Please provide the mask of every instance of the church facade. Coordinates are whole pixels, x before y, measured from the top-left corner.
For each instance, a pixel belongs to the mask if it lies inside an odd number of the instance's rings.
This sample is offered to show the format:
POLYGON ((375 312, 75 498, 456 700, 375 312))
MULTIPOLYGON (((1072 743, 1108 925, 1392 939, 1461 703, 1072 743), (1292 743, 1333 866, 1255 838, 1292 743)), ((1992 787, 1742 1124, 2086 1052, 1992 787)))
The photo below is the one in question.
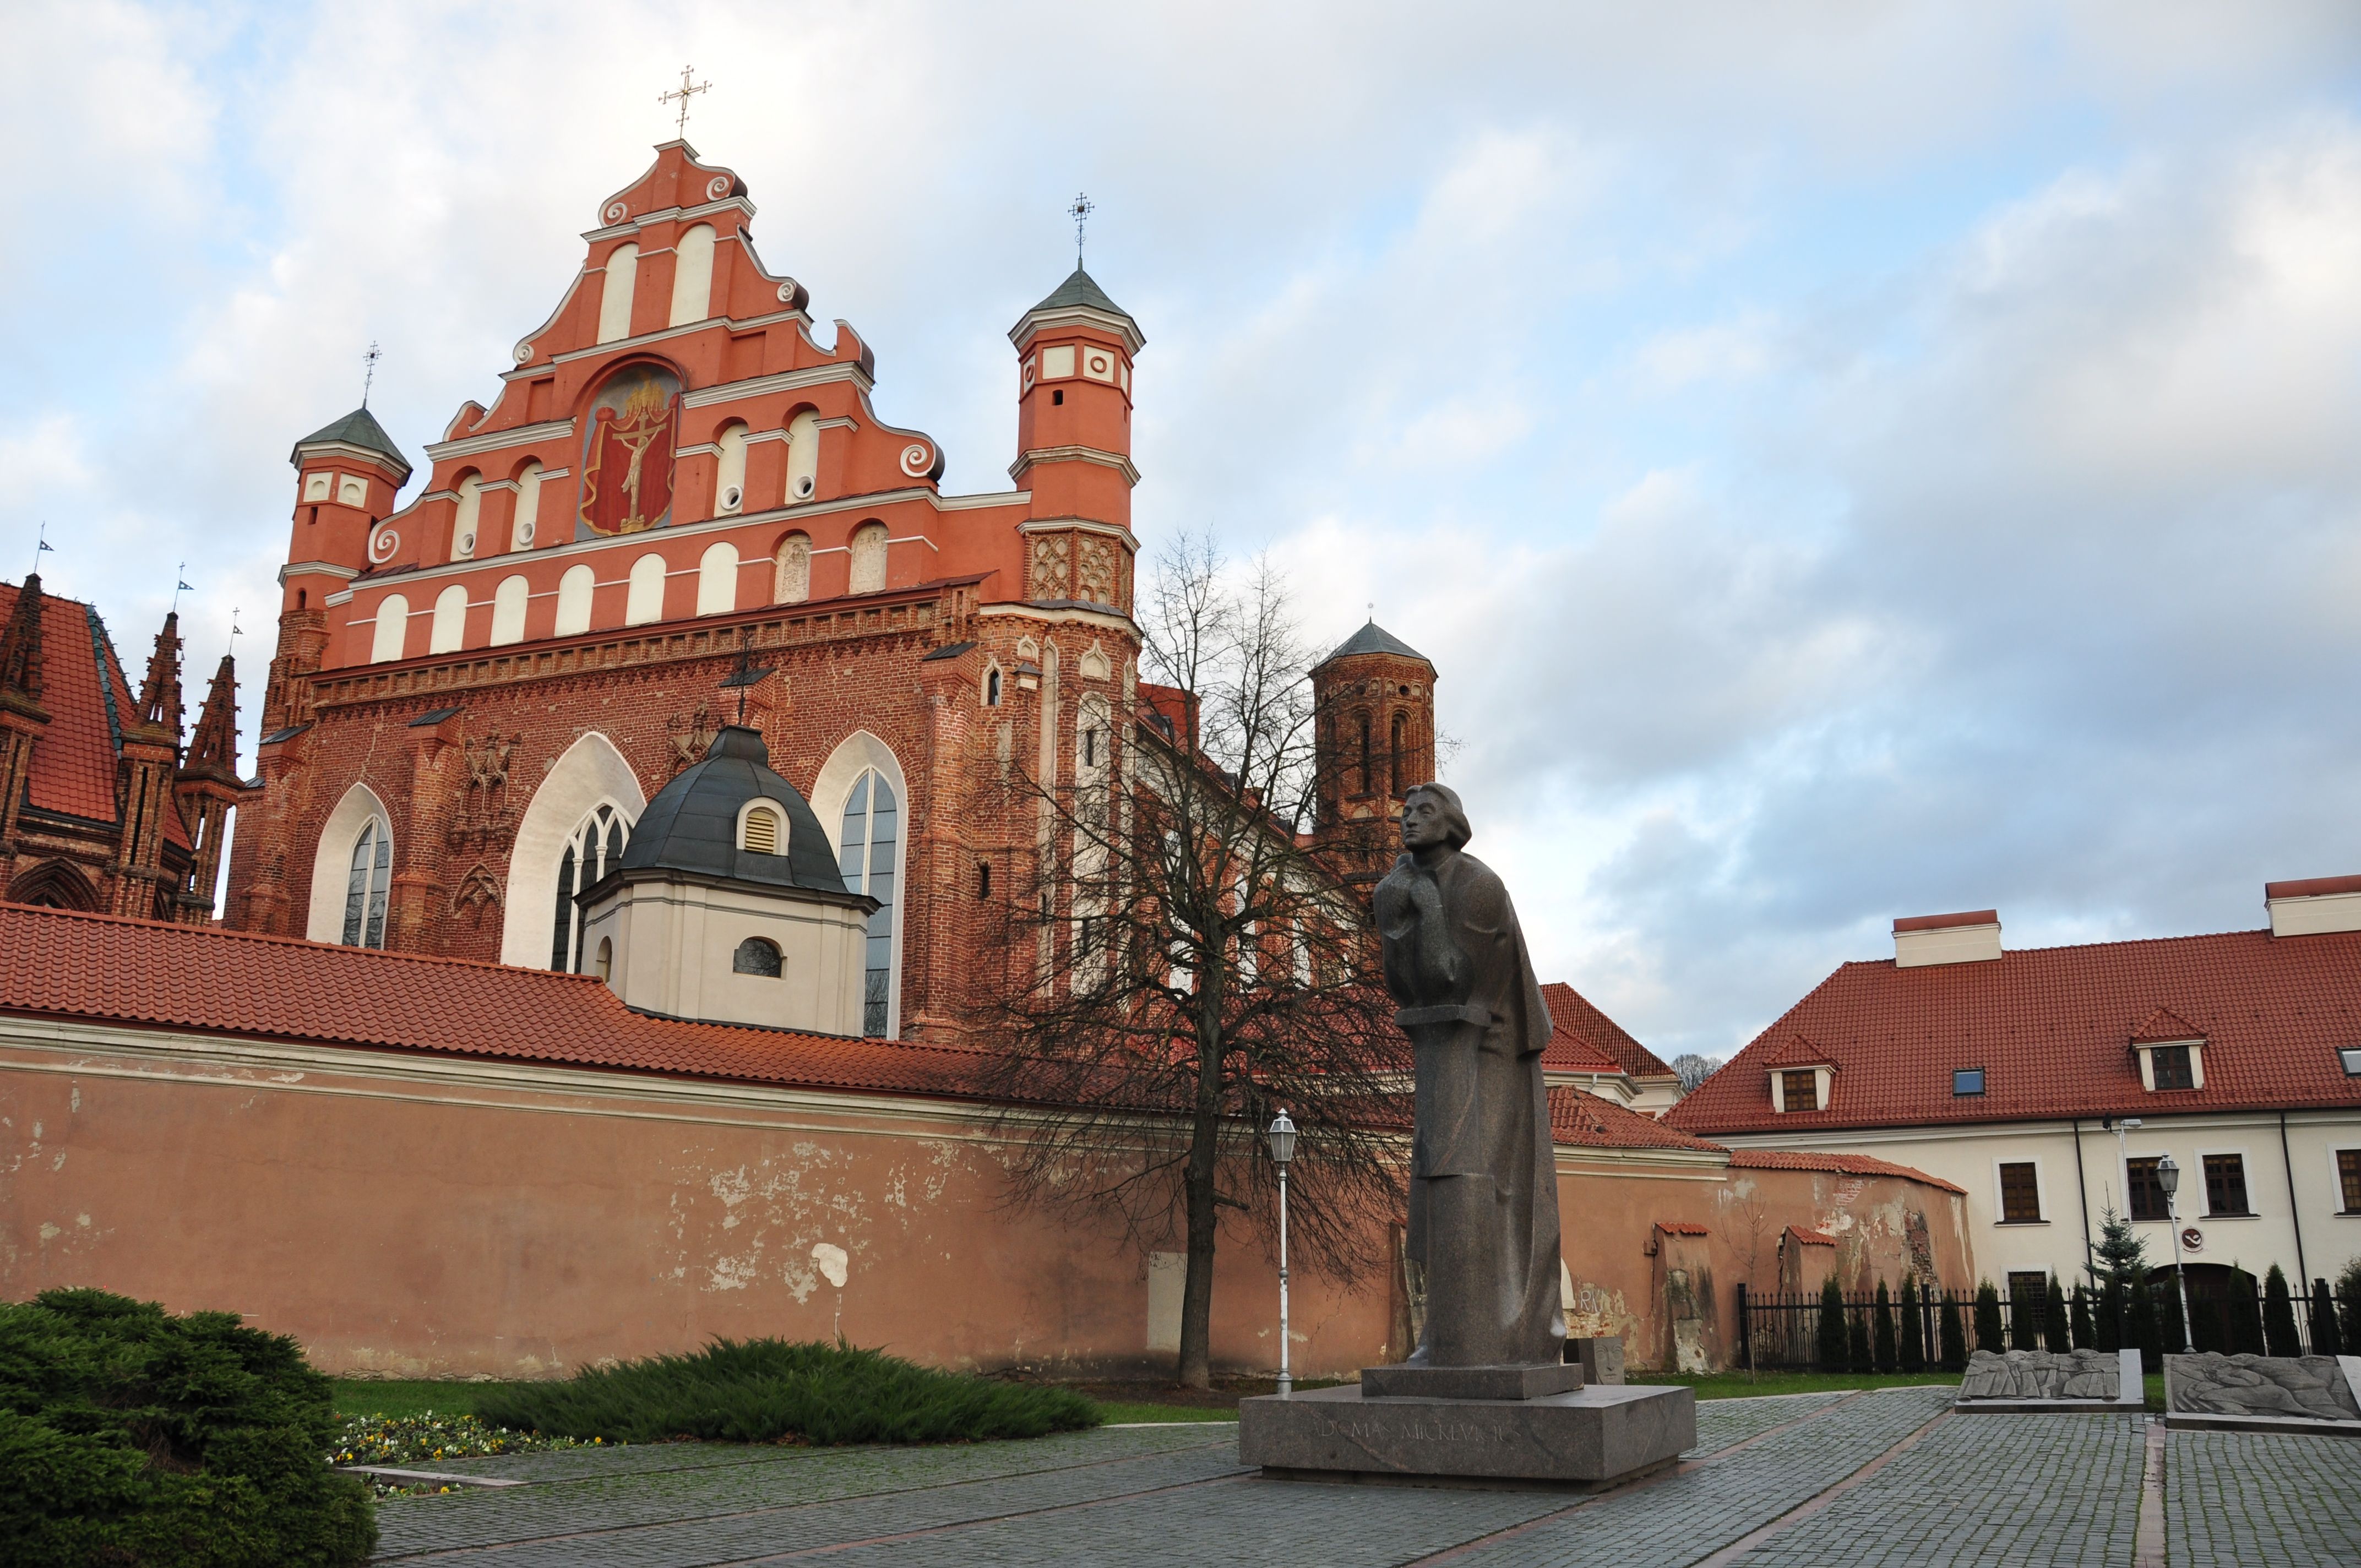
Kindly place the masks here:
POLYGON ((873 351, 847 322, 817 334, 806 288, 756 257, 745 184, 675 140, 641 178, 599 204, 579 269, 549 319, 520 340, 489 407, 468 401, 427 452, 423 490, 399 503, 412 465, 365 410, 300 442, 279 641, 264 703, 258 786, 241 806, 225 916, 246 930, 568 971, 589 968, 576 896, 603 876, 651 798, 733 721, 762 731, 772 763, 811 804, 854 893, 872 898, 862 1032, 897 1038, 955 1037, 974 962, 1044 828, 1037 791, 1124 769, 1138 697, 1130 443, 1138 326, 1080 268, 1010 331, 1017 430, 1007 491, 946 495, 939 444, 875 413, 873 351))

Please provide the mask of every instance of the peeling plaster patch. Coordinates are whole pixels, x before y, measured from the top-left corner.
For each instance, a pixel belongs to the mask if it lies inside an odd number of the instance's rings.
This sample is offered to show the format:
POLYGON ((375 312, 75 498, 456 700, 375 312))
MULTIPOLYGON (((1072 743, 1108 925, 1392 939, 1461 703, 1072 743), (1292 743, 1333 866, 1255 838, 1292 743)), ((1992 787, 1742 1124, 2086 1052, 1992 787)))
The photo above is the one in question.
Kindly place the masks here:
POLYGON ((755 1278, 754 1261, 751 1258, 722 1257, 716 1260, 710 1267, 708 1290, 745 1289, 755 1278))
POLYGON ((60 1228, 51 1223, 44 1222, 38 1228, 38 1234, 41 1241, 46 1242, 53 1239, 62 1234, 60 1228))
POLYGON ((88 1228, 91 1223, 91 1216, 87 1213, 78 1214, 76 1223, 78 1227, 88 1228))
POLYGON ((61 1169, 67 1158, 67 1151, 60 1151, 52 1161, 52 1172, 61 1169))
POLYGON ((70 1089, 70 1111, 78 1113, 80 1106, 80 1096, 79 1088, 77 1084, 70 1089))
POLYGON ((783 1267, 782 1277, 798 1306, 807 1304, 819 1283, 819 1277, 816 1270, 800 1264, 791 1263, 783 1267))
POLYGON ((844 1287, 849 1277, 849 1257, 844 1248, 822 1241, 811 1248, 811 1257, 830 1285, 840 1288, 844 1287))

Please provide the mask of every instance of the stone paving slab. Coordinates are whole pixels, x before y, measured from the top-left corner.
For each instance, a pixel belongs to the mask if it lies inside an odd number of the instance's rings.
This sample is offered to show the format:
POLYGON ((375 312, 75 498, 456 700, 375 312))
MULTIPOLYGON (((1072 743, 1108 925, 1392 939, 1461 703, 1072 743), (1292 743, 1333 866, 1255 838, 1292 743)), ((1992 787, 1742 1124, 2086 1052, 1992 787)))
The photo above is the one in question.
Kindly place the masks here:
POLYGON ((2259 1563, 2304 1568, 2348 1568, 2361 1562, 2361 1443, 2343 1439, 2174 1430, 2166 1447, 2167 1556, 2173 1568, 2227 1568, 2259 1563))
MULTIPOLYGON (((2147 1420, 2109 1414, 2027 1415, 1994 1421, 1949 1412, 1949 1389, 1926 1387, 1708 1402, 1699 1408, 1699 1442, 1675 1472, 1604 1496, 1271 1481, 1237 1465, 1235 1425, 1141 1427, 954 1448, 821 1450, 679 1444, 524 1455, 464 1464, 530 1486, 389 1502, 381 1507, 382 1562, 425 1563, 698 1568, 821 1560, 848 1568, 989 1568, 1000 1564, 1169 1564, 1178 1568, 1784 1568, 1828 1563, 1848 1568, 2133 1563, 2147 1420)), ((2173 1568, 2256 1563, 2361 1564, 2361 1443, 2177 1431, 2166 1438, 2166 1542, 2173 1568)))

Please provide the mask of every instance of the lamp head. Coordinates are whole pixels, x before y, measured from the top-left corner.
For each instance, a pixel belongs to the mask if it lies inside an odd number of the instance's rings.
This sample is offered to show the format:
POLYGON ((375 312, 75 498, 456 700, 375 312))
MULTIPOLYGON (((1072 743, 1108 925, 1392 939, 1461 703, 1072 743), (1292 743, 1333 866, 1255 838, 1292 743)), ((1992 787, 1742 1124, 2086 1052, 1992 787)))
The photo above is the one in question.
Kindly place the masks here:
POLYGON ((1272 1160, 1283 1170, 1290 1162, 1298 1134, 1295 1125, 1282 1107, 1268 1130, 1267 1136, 1272 1160))
POLYGON ((2133 1117, 2121 1120, 2117 1124, 2120 1129, 2125 1131, 2138 1130, 2143 1124, 2140 1118, 2133 1117))
POLYGON ((2158 1185, 2169 1200, 2176 1194, 2180 1179, 2180 1168, 2169 1154, 2159 1157, 2156 1172, 2158 1185))

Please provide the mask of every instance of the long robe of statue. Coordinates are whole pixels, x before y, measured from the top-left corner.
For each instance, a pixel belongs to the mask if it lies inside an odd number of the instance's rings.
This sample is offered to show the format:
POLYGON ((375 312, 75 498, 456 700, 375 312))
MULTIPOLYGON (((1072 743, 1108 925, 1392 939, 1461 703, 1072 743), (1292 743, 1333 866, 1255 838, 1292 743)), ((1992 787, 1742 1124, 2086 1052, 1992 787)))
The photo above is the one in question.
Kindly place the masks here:
POLYGON ((1454 1366, 1558 1362, 1563 1354, 1559 1222, 1554 1155, 1541 1059, 1553 1028, 1508 892, 1498 874, 1461 849, 1472 835, 1456 795, 1441 785, 1423 785, 1410 793, 1401 813, 1404 852, 1374 894, 1386 979, 1415 1050, 1416 1118, 1406 1244, 1409 1257, 1423 1268, 1426 1300, 1422 1331, 1411 1365, 1454 1366))

